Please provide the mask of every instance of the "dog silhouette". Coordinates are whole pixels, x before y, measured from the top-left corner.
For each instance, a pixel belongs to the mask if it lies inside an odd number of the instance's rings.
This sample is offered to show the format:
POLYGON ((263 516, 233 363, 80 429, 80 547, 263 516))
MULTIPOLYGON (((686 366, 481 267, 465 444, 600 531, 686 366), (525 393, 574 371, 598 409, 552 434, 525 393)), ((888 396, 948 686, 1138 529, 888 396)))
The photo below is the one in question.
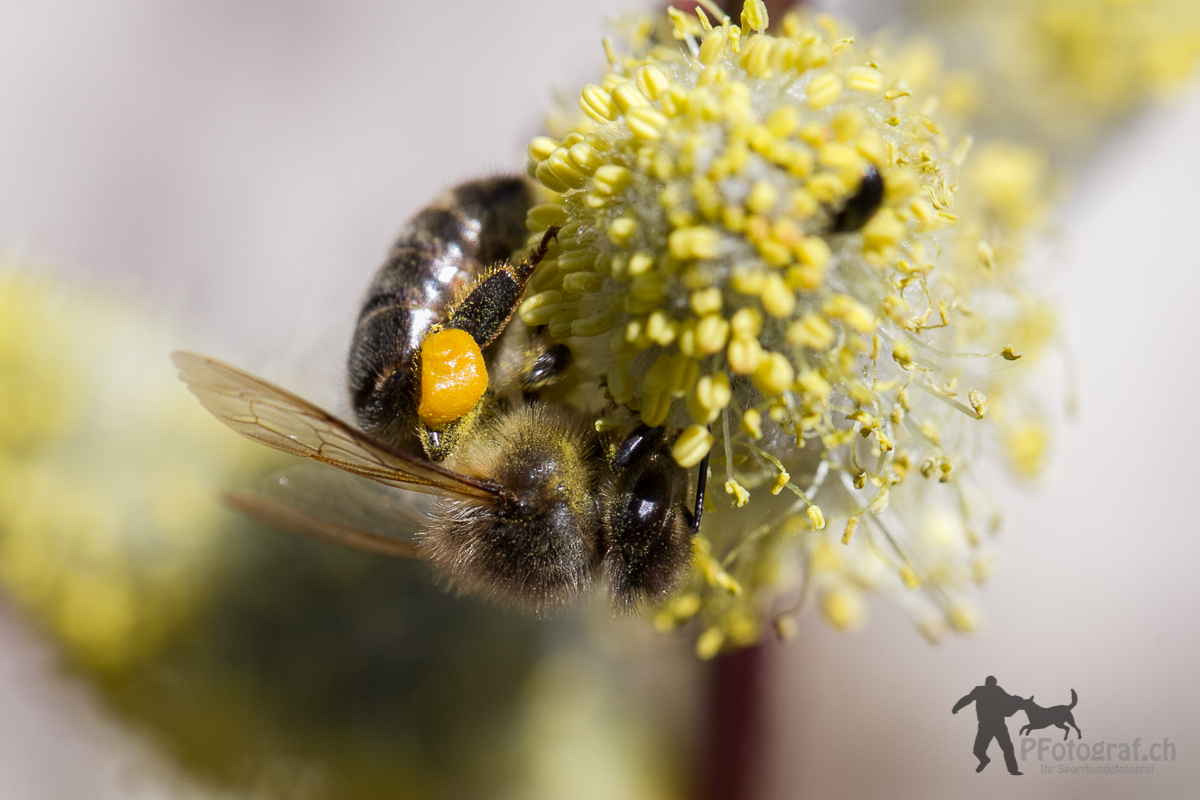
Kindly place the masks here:
POLYGON ((1073 688, 1071 692, 1072 700, 1070 705, 1061 705, 1045 708, 1036 704, 1032 695, 1026 700, 1020 699, 1020 708, 1026 712, 1029 723, 1021 728, 1019 735, 1023 736, 1033 730, 1046 728, 1052 725, 1063 729, 1065 733, 1064 740, 1068 739, 1070 731, 1068 724, 1075 729, 1081 739, 1082 735, 1075 722, 1071 711, 1077 703, 1077 695, 1073 688))

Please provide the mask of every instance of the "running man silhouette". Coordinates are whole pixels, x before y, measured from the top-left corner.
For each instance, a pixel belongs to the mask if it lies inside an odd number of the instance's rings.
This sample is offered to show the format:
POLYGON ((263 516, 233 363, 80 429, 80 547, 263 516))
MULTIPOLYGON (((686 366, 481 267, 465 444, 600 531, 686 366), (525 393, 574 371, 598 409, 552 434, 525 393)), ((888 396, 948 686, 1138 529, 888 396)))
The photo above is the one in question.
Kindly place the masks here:
POLYGON ((1016 760, 1014 748, 1004 719, 1016 713, 1021 699, 1007 694, 997 683, 995 676, 987 676, 984 686, 978 686, 957 702, 952 711, 954 714, 974 701, 979 725, 974 747, 974 755, 980 760, 975 772, 980 772, 991 762, 986 752, 993 738, 998 741, 1003 751, 1008 771, 1013 775, 1021 775, 1016 760))

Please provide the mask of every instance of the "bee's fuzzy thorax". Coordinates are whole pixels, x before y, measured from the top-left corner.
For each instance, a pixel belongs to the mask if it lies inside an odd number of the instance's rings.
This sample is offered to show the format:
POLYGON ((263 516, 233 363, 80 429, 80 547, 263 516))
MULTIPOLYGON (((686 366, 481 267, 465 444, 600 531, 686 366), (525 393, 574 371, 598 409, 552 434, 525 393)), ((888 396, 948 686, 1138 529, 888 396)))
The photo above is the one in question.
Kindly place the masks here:
POLYGON ((458 591, 480 594, 501 604, 542 613, 567 604, 588 591, 600 556, 596 499, 595 438, 569 412, 553 406, 538 404, 521 407, 488 423, 488 430, 462 445, 462 451, 454 456, 453 466, 468 475, 485 476, 500 481, 521 501, 506 507, 462 501, 446 501, 421 540, 432 561, 458 591))

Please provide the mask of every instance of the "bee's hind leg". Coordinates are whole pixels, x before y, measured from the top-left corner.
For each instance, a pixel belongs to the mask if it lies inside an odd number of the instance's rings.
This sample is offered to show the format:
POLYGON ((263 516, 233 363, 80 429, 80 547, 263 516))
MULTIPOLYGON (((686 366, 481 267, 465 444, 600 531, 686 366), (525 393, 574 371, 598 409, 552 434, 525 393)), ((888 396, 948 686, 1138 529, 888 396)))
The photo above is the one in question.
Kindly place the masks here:
POLYGON ((470 334, 481 348, 486 347, 502 333, 522 300, 526 285, 536 268, 548 251, 551 239, 555 239, 559 227, 553 226, 546 231, 539 245, 530 255, 514 265, 503 263, 484 273, 468 287, 466 291, 450 310, 446 321, 442 327, 462 330, 470 334))

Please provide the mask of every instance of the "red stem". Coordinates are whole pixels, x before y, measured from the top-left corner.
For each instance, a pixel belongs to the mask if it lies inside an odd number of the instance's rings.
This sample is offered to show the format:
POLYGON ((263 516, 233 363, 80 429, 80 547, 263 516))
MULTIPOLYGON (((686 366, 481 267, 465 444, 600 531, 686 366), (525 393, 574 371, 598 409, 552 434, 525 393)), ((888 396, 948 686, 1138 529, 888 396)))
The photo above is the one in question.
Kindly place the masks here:
POLYGON ((697 795, 703 800, 752 800, 758 787, 756 780, 761 764, 764 719, 765 646, 760 644, 717 657, 711 665, 707 734, 704 746, 703 783, 697 795))

